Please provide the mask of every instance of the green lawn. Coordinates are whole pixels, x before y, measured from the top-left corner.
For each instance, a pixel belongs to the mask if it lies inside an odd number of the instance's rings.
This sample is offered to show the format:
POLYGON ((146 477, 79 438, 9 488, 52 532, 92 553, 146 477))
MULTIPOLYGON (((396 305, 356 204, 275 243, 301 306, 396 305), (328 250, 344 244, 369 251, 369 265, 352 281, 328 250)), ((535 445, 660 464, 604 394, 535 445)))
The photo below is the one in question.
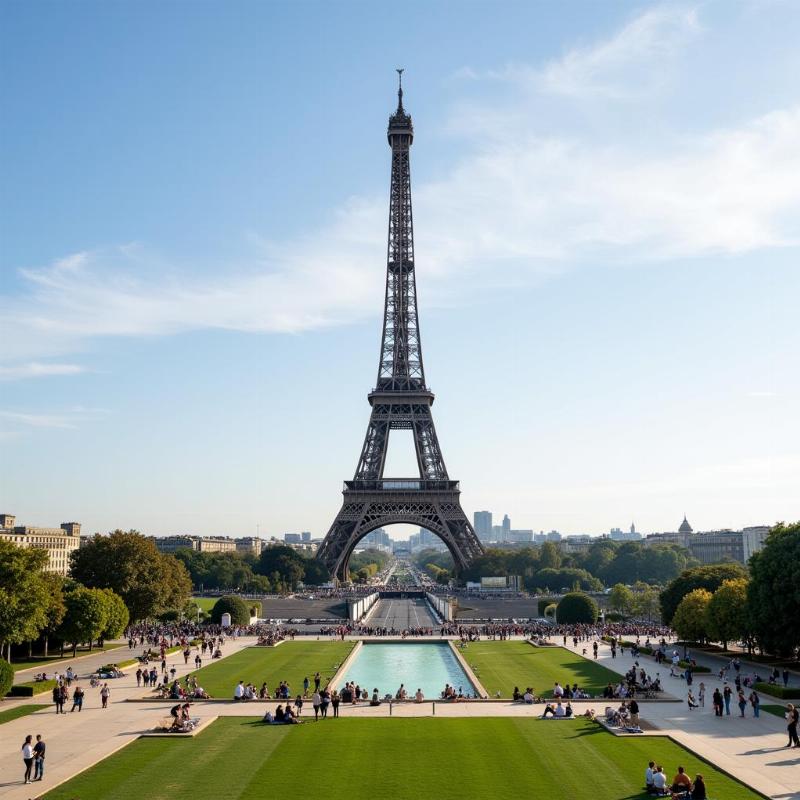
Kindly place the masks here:
POLYGON ((212 597, 208 598, 204 597, 195 597, 191 597, 191 601, 203 611, 210 612, 219 599, 218 597, 212 597))
POLYGON ((593 695, 600 695, 609 681, 618 683, 620 676, 604 667, 561 647, 535 647, 521 641, 482 641, 471 643, 464 649, 459 651, 477 675, 490 697, 494 697, 499 690, 501 697, 510 697, 516 685, 523 693, 526 687, 532 686, 536 695, 551 695, 555 681, 559 681, 563 685, 576 683, 593 695))
POLYGON ((765 704, 760 704, 760 711, 765 712, 772 714, 781 718, 785 718, 787 710, 785 705, 765 704))
POLYGON ((41 704, 25 704, 6 710, 0 710, 0 724, 31 714, 38 710, 49 707, 49 705, 41 704))
POLYGON ((353 648, 356 643, 325 640, 306 642, 286 642, 277 647, 251 647, 203 668, 195 673, 199 684, 214 697, 231 698, 239 680, 254 683, 258 689, 265 680, 272 694, 280 682, 286 679, 294 693, 302 692, 303 679, 306 675, 313 685, 313 677, 316 671, 320 672, 323 685, 331 678, 353 648))
MULTIPOLYGON (((59 653, 52 654, 46 658, 39 656, 35 656, 30 659, 22 658, 12 662, 12 667, 15 672, 40 667, 44 667, 46 671, 50 671, 48 668, 60 662, 69 662, 72 658, 72 647, 65 647, 63 658, 59 653)), ((78 646, 76 657, 93 654, 103 651, 108 651, 120 648, 124 646, 119 643, 107 643, 101 648, 95 645, 90 652, 87 646, 78 646)))
POLYGON ((648 797, 642 790, 644 769, 651 758, 664 765, 670 778, 680 763, 691 774, 702 773, 714 800, 754 800, 759 796, 664 737, 617 737, 588 721, 561 722, 510 718, 453 719, 419 718, 342 719, 294 726, 265 726, 253 718, 223 717, 194 739, 139 739, 100 764, 44 795, 49 800, 127 800, 139 797, 154 800, 255 800, 281 793, 320 800, 373 800, 377 798, 459 800, 466 798, 568 798, 572 800, 638 800, 648 797))

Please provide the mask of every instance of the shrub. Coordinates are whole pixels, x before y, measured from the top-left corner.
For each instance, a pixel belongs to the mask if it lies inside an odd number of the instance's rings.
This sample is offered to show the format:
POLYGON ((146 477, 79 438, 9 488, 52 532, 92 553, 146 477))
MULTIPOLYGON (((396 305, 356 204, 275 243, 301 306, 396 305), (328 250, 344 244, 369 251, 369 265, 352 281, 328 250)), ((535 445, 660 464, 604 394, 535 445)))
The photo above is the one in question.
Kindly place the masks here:
POLYGON ((565 595, 558 604, 557 609, 557 622, 560 624, 593 623, 597 620, 598 614, 598 607, 596 602, 587 595, 581 592, 573 592, 565 595))
POLYGON ((545 611, 547 607, 555 602, 555 598, 548 597, 546 598, 540 598, 537 603, 538 610, 538 614, 540 617, 545 615, 545 611))
POLYGON ((549 603, 544 609, 544 617, 549 618, 553 617, 554 619, 557 609, 557 605, 554 603, 549 603))
POLYGON ((6 661, 0 658, 0 697, 5 696, 9 691, 13 683, 15 673, 11 665, 6 661))
POLYGON ((251 616, 260 618, 262 615, 262 603, 259 601, 250 601, 250 606, 249 608, 251 616))
POLYGON ((605 614, 605 620, 611 622, 618 622, 624 620, 624 615, 619 613, 614 612, 610 612, 605 614))
POLYGON ((800 699, 800 686, 793 686, 785 687, 762 682, 757 682, 754 687, 758 693, 770 695, 777 698, 790 700, 791 699, 800 699))
POLYGON ((229 613, 231 616, 231 623, 237 625, 248 625, 250 621, 250 611, 247 604, 242 598, 235 595, 227 595, 220 598, 214 606, 211 612, 211 619, 214 624, 220 624, 223 613, 229 613))

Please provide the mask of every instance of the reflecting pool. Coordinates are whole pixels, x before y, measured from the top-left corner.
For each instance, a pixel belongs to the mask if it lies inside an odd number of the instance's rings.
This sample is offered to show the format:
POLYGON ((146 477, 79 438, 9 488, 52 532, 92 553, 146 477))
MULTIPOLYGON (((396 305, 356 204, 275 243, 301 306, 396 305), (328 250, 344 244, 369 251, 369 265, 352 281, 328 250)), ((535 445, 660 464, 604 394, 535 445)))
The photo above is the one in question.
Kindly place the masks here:
POLYGON ((473 696, 476 690, 447 642, 426 643, 365 643, 343 676, 338 686, 340 690, 346 681, 351 681, 368 690, 371 696, 373 688, 378 687, 381 699, 387 692, 394 696, 401 683, 405 685, 409 697, 413 697, 417 689, 421 689, 426 699, 438 699, 446 684, 462 689, 465 695, 473 696))

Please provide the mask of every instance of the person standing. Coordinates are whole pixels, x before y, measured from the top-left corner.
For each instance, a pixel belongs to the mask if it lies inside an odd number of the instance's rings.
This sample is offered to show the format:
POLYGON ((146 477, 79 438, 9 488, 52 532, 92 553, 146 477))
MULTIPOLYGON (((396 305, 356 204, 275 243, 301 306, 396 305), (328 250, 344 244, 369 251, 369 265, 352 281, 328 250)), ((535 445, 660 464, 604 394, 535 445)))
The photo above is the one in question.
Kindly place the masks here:
POLYGON ((27 735, 22 747, 22 756, 25 766, 24 781, 25 785, 31 783, 31 775, 34 759, 32 740, 32 735, 27 735))
POLYGON ((102 705, 103 710, 107 708, 108 702, 110 695, 111 691, 106 682, 102 687, 100 693, 102 705))
POLYGON ((715 688, 712 697, 712 701, 714 709, 715 715, 719 717, 723 716, 723 698, 721 693, 718 688, 715 688))
POLYGON ((789 673, 788 669, 784 668, 782 672, 783 685, 786 687, 788 686, 789 677, 789 673))
POLYGON ((789 737, 789 742, 786 747, 800 747, 800 740, 798 740, 798 734, 797 727, 800 720, 800 714, 795 706, 791 703, 787 705, 787 712, 786 717, 788 721, 787 730, 789 737))
POLYGON ((723 696, 725 708, 726 715, 730 716, 730 705, 732 694, 732 690, 730 686, 726 683, 723 690, 723 696))
POLYGON ((44 765, 46 746, 41 735, 36 735, 36 743, 33 747, 34 761, 34 775, 33 780, 38 781, 42 780, 44 772, 44 765))
POLYGON ((700 682, 699 686, 698 697, 698 702, 700 707, 704 709, 705 690, 705 686, 703 682, 700 682))
POLYGON ((315 690, 312 696, 312 704, 315 716, 315 721, 319 719, 319 715, 321 703, 321 697, 319 691, 315 690))
POLYGON ((631 727, 639 728, 639 712, 640 714, 638 703, 635 699, 632 699, 629 704, 630 722, 631 727))
POLYGON ((58 684, 53 688, 52 695, 53 701, 55 705, 57 714, 65 713, 63 708, 64 702, 64 694, 62 690, 62 686, 58 684))
POLYGON ((338 718, 339 714, 339 710, 340 696, 338 691, 334 690, 331 697, 331 703, 333 710, 333 714, 334 718, 338 718))
POLYGON ((744 694, 744 692, 740 689, 737 696, 737 700, 740 711, 740 715, 743 719, 745 716, 745 710, 747 703, 744 694))
POLYGON ((748 699, 753 709, 753 713, 755 718, 759 717, 760 698, 758 694, 755 689, 751 693, 748 699))
POLYGON ((303 680, 303 697, 306 698, 308 697, 309 688, 310 684, 308 676, 305 676, 303 680))
POLYGON ((73 704, 71 710, 73 713, 77 706, 79 713, 82 711, 82 705, 84 697, 84 690, 79 686, 81 685, 76 685, 75 689, 73 693, 73 704))
POLYGON ((314 677, 315 693, 319 693, 320 686, 321 682, 321 676, 319 672, 316 672, 314 677))

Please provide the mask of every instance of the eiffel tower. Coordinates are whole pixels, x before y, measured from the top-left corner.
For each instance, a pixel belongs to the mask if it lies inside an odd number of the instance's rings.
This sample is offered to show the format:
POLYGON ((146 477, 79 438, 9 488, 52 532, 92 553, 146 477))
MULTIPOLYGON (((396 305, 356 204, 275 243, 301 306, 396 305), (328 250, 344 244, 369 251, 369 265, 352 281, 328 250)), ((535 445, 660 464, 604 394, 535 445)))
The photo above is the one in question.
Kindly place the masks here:
POLYGON ((353 480, 345 481, 342 506, 318 551, 318 557, 337 581, 349 581, 348 563, 355 546, 368 533, 382 526, 399 523, 417 525, 434 533, 445 543, 453 557, 458 572, 484 551, 461 506, 459 483, 449 478, 436 434, 431 411, 435 395, 426 387, 418 322, 410 178, 410 148, 413 141, 412 118, 403 108, 402 70, 399 70, 398 108, 389 119, 387 135, 392 154, 387 268, 383 331, 376 387, 368 396, 372 410, 361 454, 353 480), (412 430, 419 475, 413 478, 385 479, 384 472, 389 436, 391 430, 412 430))

